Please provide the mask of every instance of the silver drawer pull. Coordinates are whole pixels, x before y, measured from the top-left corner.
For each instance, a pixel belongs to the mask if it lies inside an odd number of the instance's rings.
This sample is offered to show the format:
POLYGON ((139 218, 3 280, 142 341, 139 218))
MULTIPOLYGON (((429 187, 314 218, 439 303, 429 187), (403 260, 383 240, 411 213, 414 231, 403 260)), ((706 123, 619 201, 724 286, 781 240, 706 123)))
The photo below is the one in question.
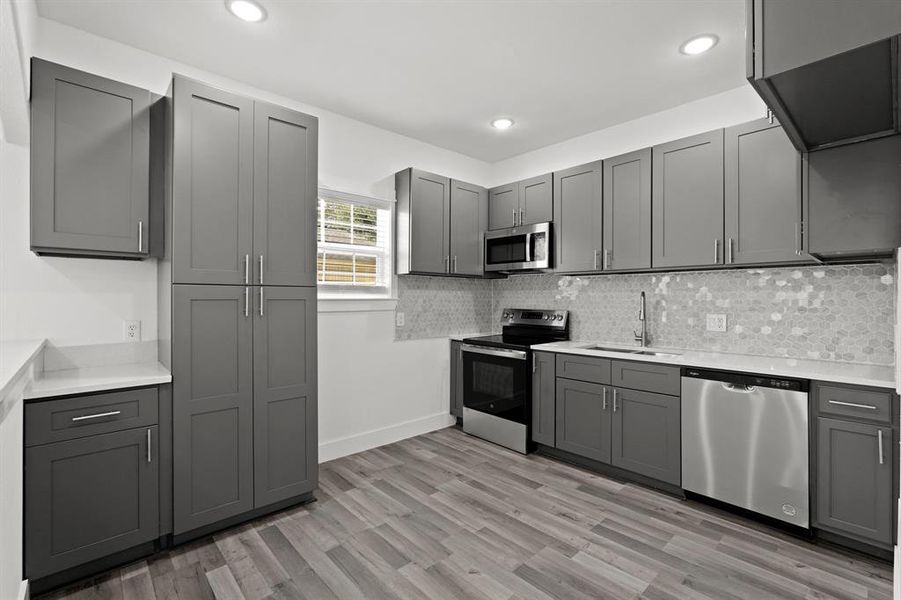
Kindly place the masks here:
POLYGON ((883 441, 883 430, 879 428, 877 438, 878 436, 878 451, 879 465, 883 465, 885 462, 884 456, 883 441))
POLYGON ((147 429, 146 433, 147 443, 147 455, 146 457, 147 463, 152 463, 151 438, 151 429, 147 429))
POLYGON ((115 416, 121 414, 121 411, 112 411, 101 413, 80 416, 71 418, 71 421, 75 422, 93 419, 105 417, 115 416))
POLYGON ((878 408, 874 405, 855 403, 833 400, 829 400, 828 403, 835 405, 845 406, 847 407, 864 409, 871 410, 875 410, 878 408))

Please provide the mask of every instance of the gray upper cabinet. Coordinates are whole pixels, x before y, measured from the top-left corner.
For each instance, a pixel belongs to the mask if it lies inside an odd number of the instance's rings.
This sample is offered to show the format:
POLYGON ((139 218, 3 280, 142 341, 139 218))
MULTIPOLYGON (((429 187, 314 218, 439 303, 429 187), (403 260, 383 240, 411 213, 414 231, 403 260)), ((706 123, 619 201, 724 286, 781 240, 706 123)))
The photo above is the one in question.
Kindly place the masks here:
POLYGON ((250 510, 254 507, 253 384, 252 300, 250 287, 234 286, 180 285, 173 288, 172 341, 173 408, 173 455, 179 458, 174 463, 174 533, 178 535, 250 510))
POLYGON ((255 322, 253 326, 253 407, 254 507, 258 508, 310 492, 316 487, 318 477, 317 363, 316 349, 317 331, 316 289, 312 287, 281 287, 263 286, 256 289, 255 322))
POLYGON ((512 183, 490 189, 488 202, 489 210, 489 230, 493 230, 513 227, 518 224, 519 214, 518 184, 512 183))
POLYGON ((816 152, 804 157, 804 242, 807 252, 822 258, 836 258, 860 256, 887 255, 901 245, 901 171, 901 135, 884 138, 816 152))
POLYGON ((894 468, 893 449, 895 445, 892 427, 820 417, 817 421, 817 463, 816 526, 890 548, 893 540, 893 497, 892 487, 894 468))
POLYGON ((318 118, 258 101, 254 103, 254 127, 253 256, 255 283, 271 285, 316 286, 316 235, 318 192, 318 118))
POLYGON ((460 275, 481 276, 484 272, 484 255, 483 233, 487 227, 488 211, 488 190, 482 187, 456 180, 450 180, 450 226, 449 239, 450 273, 460 275))
POLYGON ((603 219, 601 182, 602 174, 601 162, 599 161, 553 173, 554 237, 556 250, 555 263, 555 270, 559 272, 581 272, 596 271, 602 268, 599 259, 602 247, 603 219))
POLYGON ((555 446, 556 412, 556 386, 555 371, 556 357, 553 353, 541 352, 534 352, 533 356, 532 375, 532 416, 531 431, 532 441, 549 446, 555 446))
MULTIPOLYGON (((253 114, 254 104, 251 99, 214 88, 181 76, 175 76, 173 83, 172 197, 171 208, 173 283, 230 284, 250 284, 249 265, 252 253, 254 121, 253 114)), ((284 201, 277 190, 272 201, 274 210, 282 207, 274 204, 284 201)))
POLYGON ((32 62, 31 131, 31 249, 38 253, 138 258, 147 257, 149 245, 149 172, 151 95, 149 91, 35 58, 32 62))
POLYGON ((397 274, 419 273, 424 274, 445 274, 449 272, 450 179, 442 176, 411 168, 395 174, 397 202, 397 274))
POLYGON ((799 260, 802 188, 801 181, 801 156, 778 123, 765 119, 727 128, 725 134, 725 264, 773 263, 799 260))
POLYGON ((647 148, 608 159, 603 160, 603 222, 604 226, 601 265, 604 270, 632 270, 647 269, 651 267, 651 212, 652 150, 647 148))
POLYGON ((653 246, 653 267, 693 267, 723 264, 723 130, 721 129, 653 147, 653 246))
POLYGON ((557 378, 556 383, 556 448, 608 464, 611 458, 611 431, 610 388, 600 384, 557 378))
POLYGON ((611 462, 615 466, 675 485, 681 485, 681 440, 680 401, 678 397, 628 389, 614 388, 611 462))

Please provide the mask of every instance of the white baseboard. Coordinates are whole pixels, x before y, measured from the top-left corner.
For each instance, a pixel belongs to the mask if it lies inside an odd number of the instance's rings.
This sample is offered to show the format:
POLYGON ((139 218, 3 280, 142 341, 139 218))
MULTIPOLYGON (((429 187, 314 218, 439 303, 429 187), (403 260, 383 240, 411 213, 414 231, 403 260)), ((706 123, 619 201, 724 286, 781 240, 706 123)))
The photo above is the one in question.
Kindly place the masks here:
POLYGON ((446 412, 437 414, 358 434, 319 444, 319 462, 321 463, 426 433, 452 425, 456 422, 455 418, 446 412))

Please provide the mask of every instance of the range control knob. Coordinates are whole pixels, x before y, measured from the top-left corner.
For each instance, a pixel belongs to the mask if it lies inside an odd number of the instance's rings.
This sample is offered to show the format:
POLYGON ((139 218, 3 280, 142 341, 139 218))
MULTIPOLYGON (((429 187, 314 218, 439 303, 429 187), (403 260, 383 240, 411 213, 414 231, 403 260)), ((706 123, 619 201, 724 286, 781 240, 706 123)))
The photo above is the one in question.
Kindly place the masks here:
POLYGON ((546 314, 543 316, 544 320, 549 320, 549 315, 546 314))

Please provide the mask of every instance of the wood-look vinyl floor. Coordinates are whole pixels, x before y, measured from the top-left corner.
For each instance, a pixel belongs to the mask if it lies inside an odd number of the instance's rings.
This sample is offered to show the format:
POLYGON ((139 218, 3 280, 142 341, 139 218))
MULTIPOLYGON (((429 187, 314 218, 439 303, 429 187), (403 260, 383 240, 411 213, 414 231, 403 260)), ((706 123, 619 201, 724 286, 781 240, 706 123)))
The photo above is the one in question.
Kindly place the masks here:
POLYGON ((285 511, 172 550, 49 595, 45 599, 225 600, 342 599, 368 600, 446 598, 525 600, 643 598, 647 600, 769 598, 890 599, 892 571, 890 565, 818 546, 726 512, 599 476, 543 457, 518 455, 450 428, 322 464, 318 502, 285 511))

